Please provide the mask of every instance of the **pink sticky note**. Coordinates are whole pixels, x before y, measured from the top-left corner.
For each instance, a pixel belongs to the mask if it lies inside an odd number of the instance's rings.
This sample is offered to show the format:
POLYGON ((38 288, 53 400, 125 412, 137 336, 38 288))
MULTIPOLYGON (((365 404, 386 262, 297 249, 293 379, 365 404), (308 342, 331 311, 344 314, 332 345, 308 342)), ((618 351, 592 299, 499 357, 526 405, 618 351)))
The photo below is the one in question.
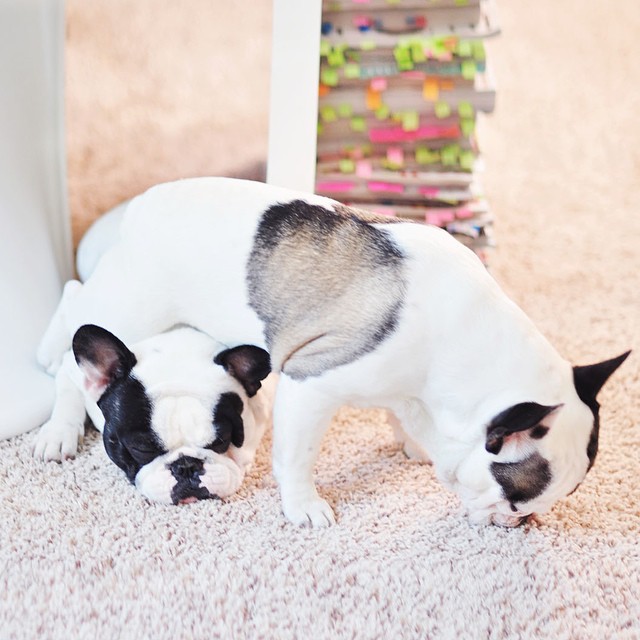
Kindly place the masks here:
POLYGON ((356 174, 358 177, 369 178, 372 174, 372 167, 371 162, 361 160, 356 163, 356 174))
POLYGON ((397 216, 395 210, 387 207, 376 207, 378 208, 371 209, 374 213, 387 216, 389 217, 393 217, 397 216))
POLYGON ((440 226, 440 220, 439 213, 437 212, 431 211, 427 211, 425 217, 425 219, 426 223, 431 225, 440 226))
POLYGON ((438 195, 439 191, 440 190, 436 187, 419 187, 418 191, 422 195, 429 197, 434 197, 438 195))
POLYGON ((370 0, 353 0, 353 3, 356 4, 369 4, 370 2, 370 0))
POLYGON ((383 77, 377 77, 370 80, 370 85, 371 89, 378 92, 385 91, 387 88, 387 79, 383 77))
POLYGON ((467 219, 472 218, 474 214, 473 213, 469 207, 460 207, 456 212, 456 217, 459 219, 467 219))
POLYGON ((389 147, 387 151, 387 157, 388 161, 396 165, 404 165, 404 156, 402 148, 398 147, 389 147))
POLYGON ((375 192, 399 193, 403 193, 405 187, 401 184, 392 183, 376 181, 372 181, 367 183, 367 185, 370 191, 375 192))
POLYGON ((323 192, 347 192, 351 190, 355 187, 355 183, 346 181, 344 182, 330 181, 332 182, 320 182, 316 184, 316 191, 323 192))
POLYGON ((455 214, 453 210, 449 210, 445 209, 440 212, 440 220, 441 224, 446 224, 454 221, 455 219, 455 214))

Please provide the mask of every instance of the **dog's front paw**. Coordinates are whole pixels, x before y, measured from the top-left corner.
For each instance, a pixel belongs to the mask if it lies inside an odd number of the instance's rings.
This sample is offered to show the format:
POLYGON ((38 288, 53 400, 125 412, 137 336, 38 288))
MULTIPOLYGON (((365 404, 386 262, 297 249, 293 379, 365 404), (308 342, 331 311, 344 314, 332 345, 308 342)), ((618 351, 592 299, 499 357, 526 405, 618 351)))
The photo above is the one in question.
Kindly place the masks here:
POLYGON ((33 447, 33 456, 37 459, 47 461, 61 461, 67 459, 74 458, 77 453, 79 443, 82 441, 84 432, 84 424, 76 425, 72 423, 53 421, 50 420, 42 426, 36 437, 33 447))
POLYGON ((315 528, 323 528, 335 524, 335 516, 333 510, 327 502, 316 495, 315 497, 300 498, 292 499, 294 498, 283 499, 283 512, 286 518, 292 523, 299 526, 309 526, 315 528))
POLYGON ((244 475, 243 471, 235 462, 224 456, 219 456, 216 462, 205 464, 205 473, 201 478, 201 484, 213 495, 223 498, 227 497, 235 493, 239 488, 242 482, 244 475))

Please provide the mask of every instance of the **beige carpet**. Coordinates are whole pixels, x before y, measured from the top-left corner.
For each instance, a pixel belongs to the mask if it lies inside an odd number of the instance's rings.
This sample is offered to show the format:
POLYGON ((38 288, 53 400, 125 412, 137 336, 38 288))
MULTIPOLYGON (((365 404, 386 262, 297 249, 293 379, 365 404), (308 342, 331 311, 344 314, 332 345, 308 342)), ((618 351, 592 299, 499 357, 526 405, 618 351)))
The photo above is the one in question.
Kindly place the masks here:
MULTIPOLYGON (((237 496, 225 503, 211 501, 177 508, 146 504, 108 460, 95 433, 89 436, 77 460, 63 464, 35 464, 28 456, 33 434, 0 444, 0 639, 77 638, 156 640, 183 638, 337 638, 372 639, 483 638, 640 639, 640 402, 638 392, 640 354, 637 350, 603 391, 601 453, 581 489, 531 524, 516 530, 471 527, 459 512, 457 499, 438 486, 430 467, 403 459, 379 413, 344 409, 334 423, 317 469, 321 492, 335 506, 340 524, 322 532, 297 529, 284 523, 270 472, 270 437, 264 442, 256 467, 237 496)), ((499 5, 504 33, 489 49, 499 88, 498 111, 480 127, 487 166, 485 185, 498 220, 499 249, 492 260, 494 274, 564 354, 576 363, 589 363, 640 345, 640 98, 640 65, 636 62, 640 17, 636 0, 535 0, 505 0, 499 5)), ((77 237, 98 213, 156 181, 184 175, 252 171, 265 158, 271 3, 198 0, 69 0, 68 95, 70 185, 77 237)))

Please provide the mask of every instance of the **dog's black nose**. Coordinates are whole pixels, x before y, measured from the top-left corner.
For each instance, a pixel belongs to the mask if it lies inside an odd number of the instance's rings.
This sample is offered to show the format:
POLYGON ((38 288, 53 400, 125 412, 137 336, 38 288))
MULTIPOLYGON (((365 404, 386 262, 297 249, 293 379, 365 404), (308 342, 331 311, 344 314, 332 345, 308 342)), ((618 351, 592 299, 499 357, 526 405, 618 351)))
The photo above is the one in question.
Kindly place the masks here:
POLYGON ((200 476, 205 473, 203 460, 189 456, 182 456, 169 465, 169 468, 173 476, 179 481, 189 481, 197 485, 198 485, 200 476))

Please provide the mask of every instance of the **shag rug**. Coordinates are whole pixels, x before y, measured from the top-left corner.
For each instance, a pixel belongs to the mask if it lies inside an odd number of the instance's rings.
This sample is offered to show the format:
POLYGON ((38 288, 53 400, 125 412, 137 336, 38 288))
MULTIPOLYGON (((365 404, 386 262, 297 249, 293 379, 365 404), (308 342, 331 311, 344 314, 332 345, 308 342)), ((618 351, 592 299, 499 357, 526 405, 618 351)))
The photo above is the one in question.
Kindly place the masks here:
MULTIPOLYGON (((34 433, 0 443, 0 640, 27 639, 325 638, 386 639, 477 638, 640 639, 640 352, 640 129, 638 123, 640 68, 636 61, 640 16, 636 1, 510 0, 499 4, 503 34, 488 46, 498 86, 498 111, 482 123, 480 134, 487 167, 484 183, 496 217, 499 246, 491 258, 492 273, 568 359, 583 365, 637 349, 601 392, 601 449, 595 466, 577 492, 518 530, 471 526, 460 511, 457 498, 440 487, 430 466, 405 459, 380 411, 341 410, 326 439, 317 470, 320 492, 337 509, 338 525, 319 531, 295 528, 284 521, 271 471, 269 434, 245 483, 232 499, 172 507, 146 503, 107 458, 98 435, 90 430, 77 459, 60 464, 34 463, 29 455, 34 433)), ((68 0, 67 103, 70 186, 76 241, 90 222, 109 207, 159 181, 196 174, 260 175, 266 154, 271 2, 227 3, 204 0, 68 0)))

